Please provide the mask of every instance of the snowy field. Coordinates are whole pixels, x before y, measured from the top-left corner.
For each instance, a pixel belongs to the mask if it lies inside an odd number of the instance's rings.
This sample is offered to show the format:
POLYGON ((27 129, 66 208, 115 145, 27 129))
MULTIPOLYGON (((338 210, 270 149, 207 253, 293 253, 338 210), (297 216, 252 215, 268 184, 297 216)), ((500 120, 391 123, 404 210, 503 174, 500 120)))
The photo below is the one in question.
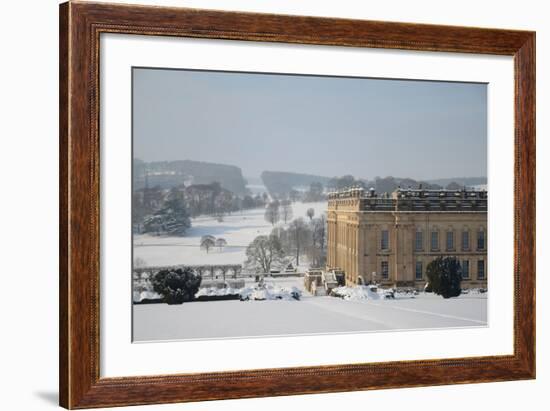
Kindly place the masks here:
POLYGON ((303 290, 302 278, 285 278, 287 279, 266 280, 287 287, 296 286, 304 292, 301 300, 245 301, 232 300, 224 301, 194 302, 171 306, 166 304, 133 305, 134 323, 133 332, 134 341, 147 341, 220 338, 236 338, 268 336, 340 333, 464 327, 483 327, 487 325, 487 294, 469 294, 450 299, 444 299, 437 295, 421 293, 413 297, 400 294, 394 300, 372 299, 347 301, 336 297, 313 297, 303 290))
MULTIPOLYGON (((416 296, 400 294, 393 300, 371 298, 346 300, 334 297, 313 297, 303 288, 303 278, 292 277, 288 278, 265 278, 271 285, 288 289, 297 288, 302 292, 301 300, 238 301, 234 300, 185 303, 181 305, 153 304, 133 305, 133 339, 140 342, 195 339, 237 338, 269 336, 365 332, 464 327, 483 327, 487 325, 487 294, 469 294, 446 300, 436 295, 422 293, 416 296)), ((219 222, 213 217, 200 217, 192 220, 192 226, 186 237, 159 237, 147 235, 135 235, 134 240, 134 258, 139 258, 148 266, 216 264, 242 264, 246 258, 245 249, 256 236, 269 234, 273 228, 264 218, 264 208, 245 211, 224 217, 224 221, 219 222), (207 253, 200 248, 200 239, 204 234, 224 238, 228 244, 222 251, 215 249, 207 253)), ((293 218, 305 217, 307 208, 314 208, 316 218, 326 211, 326 203, 293 203, 293 218)), ((246 278, 246 287, 255 287, 254 278, 246 278)))
MULTIPOLYGON (((185 237, 163 237, 147 235, 134 235, 134 260, 141 259, 146 266, 161 266, 182 264, 193 265, 242 264, 246 259, 245 254, 246 248, 257 236, 269 234, 274 227, 264 219, 265 209, 256 209, 246 210, 224 217, 223 222, 218 222, 215 217, 199 217, 192 220, 192 226, 185 237), (227 246, 221 251, 216 248, 210 250, 208 254, 200 248, 200 238, 205 235, 224 238, 227 242, 227 246)), ((306 213, 307 208, 314 208, 316 218, 327 211, 327 202, 305 203, 298 202, 293 204, 293 218, 302 217, 307 220, 306 213)), ((279 222, 277 226, 283 227, 284 223, 279 222)))

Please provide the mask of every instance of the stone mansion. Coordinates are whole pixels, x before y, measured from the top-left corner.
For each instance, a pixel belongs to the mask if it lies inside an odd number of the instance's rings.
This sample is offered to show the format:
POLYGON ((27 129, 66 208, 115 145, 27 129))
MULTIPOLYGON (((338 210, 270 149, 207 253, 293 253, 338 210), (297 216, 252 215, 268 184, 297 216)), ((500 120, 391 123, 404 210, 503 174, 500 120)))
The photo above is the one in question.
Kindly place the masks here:
POLYGON ((387 286, 423 288, 427 280, 425 267, 438 256, 455 256, 460 262, 463 273, 462 288, 487 287, 487 191, 458 190, 397 189, 390 195, 377 195, 373 188, 367 192, 359 187, 328 194, 328 225, 327 268, 344 271, 347 284, 363 284, 374 282, 387 286))

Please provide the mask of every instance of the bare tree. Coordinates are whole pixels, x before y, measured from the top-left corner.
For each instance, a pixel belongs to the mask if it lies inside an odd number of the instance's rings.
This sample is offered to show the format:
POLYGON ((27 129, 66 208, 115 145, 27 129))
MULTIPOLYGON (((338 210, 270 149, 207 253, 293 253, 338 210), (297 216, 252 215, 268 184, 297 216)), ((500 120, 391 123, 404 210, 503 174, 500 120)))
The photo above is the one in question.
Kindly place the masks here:
POLYGON ((201 248, 206 250, 207 254, 209 252, 210 248, 214 247, 216 243, 216 238, 210 235, 206 235, 202 237, 201 236, 200 246, 201 248))
POLYGON ((284 263, 284 253, 279 239, 275 235, 263 236, 256 237, 252 243, 248 246, 246 251, 247 261, 245 262, 245 266, 253 270, 257 273, 268 273, 271 271, 271 267, 275 264, 280 265, 284 263))
POLYGON ((270 203, 269 203, 266 209, 265 214, 265 220, 272 224, 272 226, 274 225, 280 220, 279 203, 278 201, 274 201, 270 203))
POLYGON ((296 256, 296 266, 299 266, 299 259, 300 255, 304 250, 306 245, 311 237, 309 229, 303 218, 299 218, 294 220, 290 223, 288 231, 290 235, 290 238, 295 248, 296 256))
POLYGON ((227 241, 223 238, 218 238, 215 240, 215 244, 217 248, 218 246, 219 251, 222 251, 225 246, 227 245, 227 241))
POLYGON ((326 237, 327 223, 326 219, 325 214, 321 214, 321 216, 315 220, 314 227, 314 235, 316 238, 316 242, 320 247, 323 251, 326 244, 326 237))
POLYGON ((290 200, 284 200, 281 204, 281 215, 283 220, 285 224, 292 219, 293 215, 293 211, 292 206, 290 200))
POLYGON ((308 208, 306 212, 307 217, 310 219, 310 223, 311 222, 315 214, 315 210, 312 208, 308 208))
POLYGON ((326 235, 326 219, 325 214, 321 214, 319 218, 314 219, 312 222, 312 238, 313 242, 312 253, 312 259, 315 266, 320 267, 324 265, 326 256, 325 257, 326 235))

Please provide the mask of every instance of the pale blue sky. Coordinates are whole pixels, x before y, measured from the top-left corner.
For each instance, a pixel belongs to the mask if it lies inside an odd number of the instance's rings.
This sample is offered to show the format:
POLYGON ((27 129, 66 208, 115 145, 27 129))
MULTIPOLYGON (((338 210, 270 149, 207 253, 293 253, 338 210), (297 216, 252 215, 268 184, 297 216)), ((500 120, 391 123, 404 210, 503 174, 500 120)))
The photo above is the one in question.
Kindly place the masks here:
POLYGON ((135 68, 133 79, 134 157, 149 161, 188 159, 236 165, 241 167, 245 176, 256 177, 264 170, 288 171, 331 176, 350 174, 365 178, 388 175, 424 179, 487 175, 487 84, 391 80, 176 70, 135 68))

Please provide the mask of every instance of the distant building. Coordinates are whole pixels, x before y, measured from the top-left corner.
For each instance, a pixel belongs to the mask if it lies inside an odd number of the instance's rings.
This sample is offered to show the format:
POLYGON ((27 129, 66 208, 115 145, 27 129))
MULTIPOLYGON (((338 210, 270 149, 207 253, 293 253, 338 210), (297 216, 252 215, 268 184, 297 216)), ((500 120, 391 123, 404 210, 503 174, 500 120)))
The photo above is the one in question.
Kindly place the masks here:
POLYGON ((463 272, 463 288, 487 287, 487 191, 450 190, 398 189, 390 195, 379 195, 372 189, 367 192, 359 187, 328 194, 328 227, 327 268, 344 270, 347 284, 366 284, 374 281, 387 286, 423 288, 427 280, 425 267, 438 256, 454 256, 460 261, 463 272))

